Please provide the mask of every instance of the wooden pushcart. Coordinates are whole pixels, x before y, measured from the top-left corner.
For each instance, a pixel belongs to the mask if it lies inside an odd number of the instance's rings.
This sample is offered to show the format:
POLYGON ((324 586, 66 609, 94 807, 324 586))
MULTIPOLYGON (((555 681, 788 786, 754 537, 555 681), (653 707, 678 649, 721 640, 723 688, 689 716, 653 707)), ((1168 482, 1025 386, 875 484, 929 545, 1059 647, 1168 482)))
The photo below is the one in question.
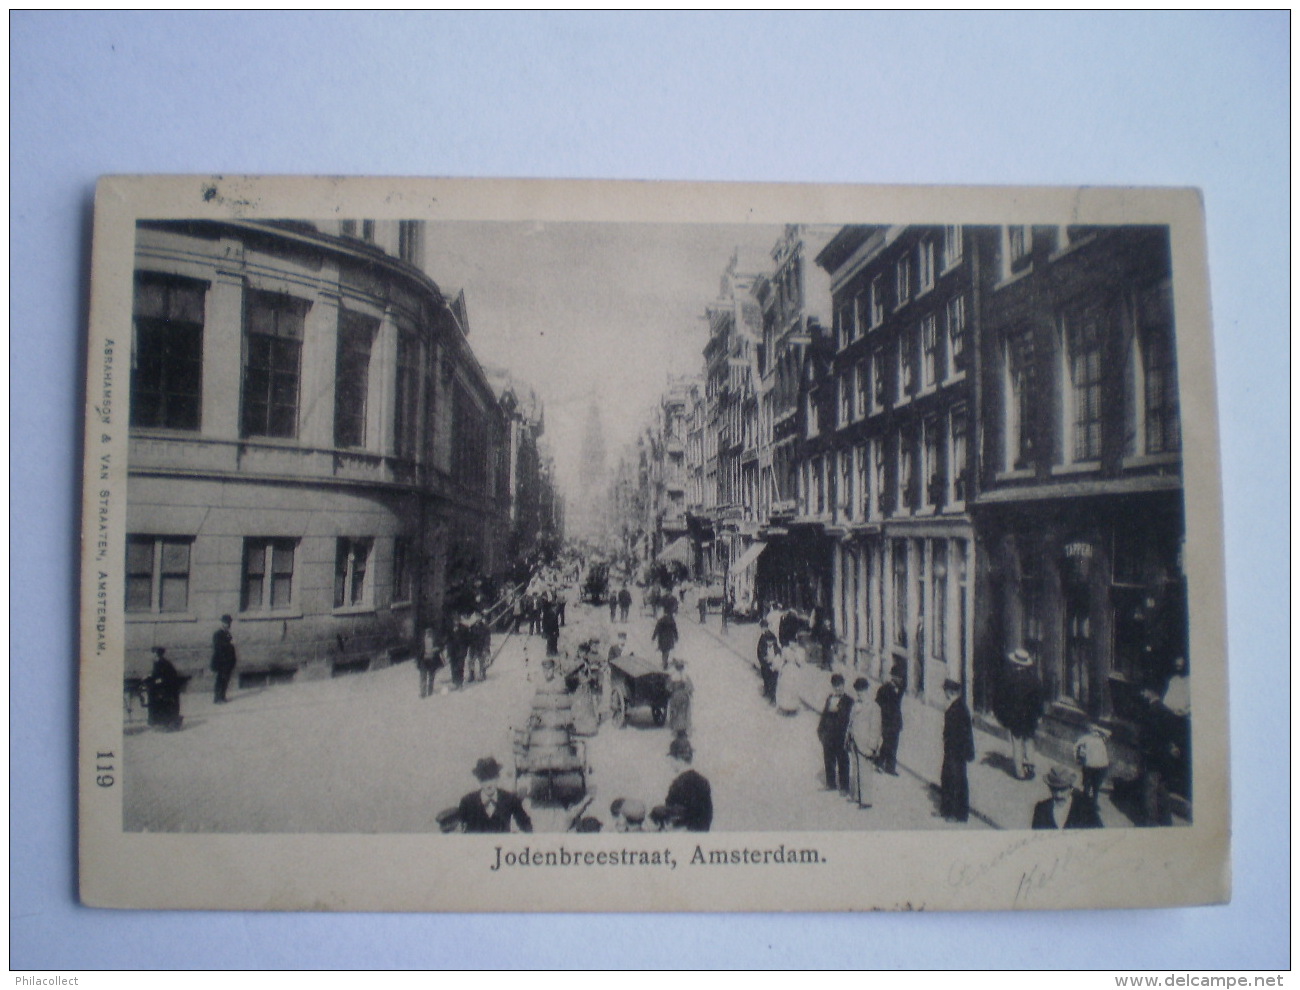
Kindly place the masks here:
POLYGON ((615 725, 621 727, 625 724, 630 708, 649 707, 655 725, 661 726, 665 723, 669 694, 668 675, 658 664, 633 655, 615 657, 609 662, 611 719, 615 725))

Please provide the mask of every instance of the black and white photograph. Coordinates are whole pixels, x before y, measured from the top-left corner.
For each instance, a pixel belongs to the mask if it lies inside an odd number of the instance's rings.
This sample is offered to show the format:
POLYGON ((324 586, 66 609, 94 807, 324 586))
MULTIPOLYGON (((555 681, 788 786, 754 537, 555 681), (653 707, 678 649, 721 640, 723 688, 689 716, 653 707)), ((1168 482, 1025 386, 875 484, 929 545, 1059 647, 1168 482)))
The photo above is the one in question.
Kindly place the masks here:
MULTIPOLYGON (((1194 763, 1192 697, 1223 676, 1215 529, 1189 531, 1185 472, 1215 470, 1213 419, 1187 414, 1185 369, 1205 360, 1194 264, 1176 272, 1173 215, 1116 223, 1111 202, 1028 223, 964 222, 997 211, 997 198, 950 190, 914 222, 884 211, 881 222, 656 220, 399 218, 341 187, 327 218, 261 217, 258 180, 193 180, 189 187, 209 209, 130 221, 131 263, 96 272, 115 308, 96 312, 89 391, 87 556, 99 590, 87 622, 95 684, 120 682, 120 698, 87 688, 82 717, 117 733, 94 747, 125 837, 421 837, 439 857, 472 862, 475 882, 569 865, 698 878, 738 864, 807 875, 847 867, 839 847, 876 832, 950 851, 983 841, 1036 850, 1062 838, 1114 851, 1114 832, 1157 846, 1179 832, 1222 839, 1222 739, 1194 763), (1189 577, 1202 583, 1205 615, 1190 610, 1189 577), (1207 822, 1197 804, 1203 773, 1211 783, 1207 822)), ((952 902, 977 895, 993 865, 944 864, 952 902)), ((1038 895, 1019 867, 1014 907, 1058 906, 1059 891, 1038 895)), ((1097 905, 1152 893, 1075 891, 1097 905)), ((438 902, 472 908, 475 896, 440 890, 438 902)), ((786 211, 780 191, 740 189, 786 211)), ((1212 859, 1193 890, 1214 890, 1212 859)))

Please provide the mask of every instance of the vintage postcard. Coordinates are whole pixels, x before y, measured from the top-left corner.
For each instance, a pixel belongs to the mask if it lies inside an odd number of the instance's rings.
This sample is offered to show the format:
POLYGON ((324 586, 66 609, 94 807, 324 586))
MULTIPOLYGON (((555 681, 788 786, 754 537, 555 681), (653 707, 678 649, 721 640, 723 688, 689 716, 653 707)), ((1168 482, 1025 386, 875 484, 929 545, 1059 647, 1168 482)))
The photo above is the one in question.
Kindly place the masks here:
POLYGON ((134 908, 516 911, 995 910, 1215 903, 1230 897, 1227 675, 1220 483, 1203 206, 1195 190, 899 187, 128 175, 102 179, 96 195, 85 446, 79 793, 81 894, 87 905, 134 908))

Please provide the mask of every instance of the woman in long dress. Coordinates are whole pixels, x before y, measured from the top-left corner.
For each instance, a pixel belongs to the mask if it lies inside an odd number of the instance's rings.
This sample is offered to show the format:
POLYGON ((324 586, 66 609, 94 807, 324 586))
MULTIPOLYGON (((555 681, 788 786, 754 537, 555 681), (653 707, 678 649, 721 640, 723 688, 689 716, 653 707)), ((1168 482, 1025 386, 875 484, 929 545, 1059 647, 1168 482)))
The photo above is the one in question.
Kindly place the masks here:
POLYGON ((689 733, 691 726, 691 706, 693 695, 693 684, 686 674, 684 661, 679 658, 672 662, 668 685, 669 695, 667 707, 667 725, 675 734, 684 732, 689 733))
POLYGON ((794 715, 799 711, 801 704, 798 683, 804 655, 803 647, 798 642, 789 644, 777 652, 775 662, 779 667, 775 695, 776 707, 783 715, 794 715))

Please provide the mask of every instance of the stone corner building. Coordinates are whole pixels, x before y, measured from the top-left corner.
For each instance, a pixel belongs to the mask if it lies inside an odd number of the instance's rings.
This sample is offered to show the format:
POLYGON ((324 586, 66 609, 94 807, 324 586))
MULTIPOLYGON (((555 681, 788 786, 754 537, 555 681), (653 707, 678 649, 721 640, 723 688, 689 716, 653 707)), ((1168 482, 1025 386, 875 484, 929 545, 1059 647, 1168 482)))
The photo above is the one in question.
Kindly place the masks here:
POLYGON ((243 675, 322 675, 410 652, 422 627, 440 625, 445 591, 463 579, 503 571, 512 505, 509 416, 470 349, 463 299, 449 300, 420 268, 424 233, 421 221, 259 222, 254 221, 143 221, 137 227, 126 554, 127 670, 146 668, 150 647, 164 645, 182 671, 206 670, 214 627, 223 613, 232 614, 243 675))

